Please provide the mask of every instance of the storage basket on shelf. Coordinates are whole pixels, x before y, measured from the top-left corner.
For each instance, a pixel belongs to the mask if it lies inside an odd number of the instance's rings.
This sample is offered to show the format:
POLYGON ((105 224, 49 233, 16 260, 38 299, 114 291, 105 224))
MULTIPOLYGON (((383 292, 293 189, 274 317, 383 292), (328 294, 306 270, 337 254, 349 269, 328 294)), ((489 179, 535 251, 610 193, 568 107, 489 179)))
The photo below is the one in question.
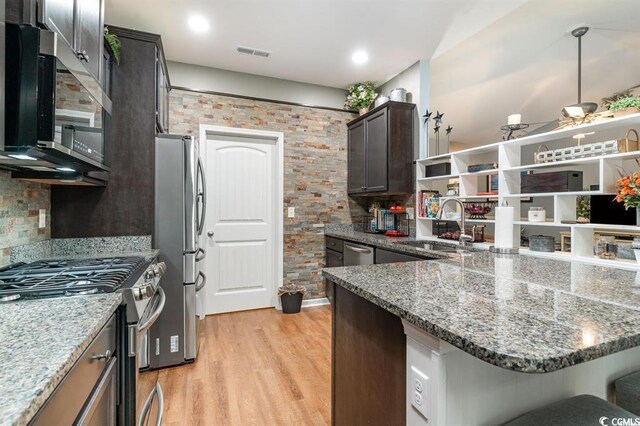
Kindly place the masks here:
POLYGON ((583 145, 578 144, 577 146, 555 149, 551 150, 545 145, 540 145, 534 155, 534 162, 537 164, 569 160, 582 158, 636 151, 640 148, 638 132, 634 129, 629 129, 626 133, 624 139, 611 140, 583 145), (635 134, 635 140, 630 139, 631 134, 635 134))
POLYGON ((521 175, 521 193, 525 194, 532 193, 570 192, 583 191, 583 171, 556 171, 558 172, 537 173, 521 175))
POLYGON ((496 201, 463 201, 465 213, 469 219, 482 220, 487 220, 486 215, 490 214, 497 203, 496 201))
MULTIPOLYGON (((456 221, 440 220, 435 220, 433 223, 433 234, 439 238, 459 241, 460 235, 460 227, 456 221)), ((465 227, 465 234, 474 237, 473 242, 485 242, 484 229, 486 225, 470 225, 465 227), (473 233, 475 228, 475 234, 473 233)))
POLYGON ((391 236, 403 237, 409 235, 409 218, 407 212, 398 213, 394 213, 387 210, 380 210, 377 215, 373 215, 369 214, 365 215, 363 223, 364 232, 371 233, 379 233, 391 236))

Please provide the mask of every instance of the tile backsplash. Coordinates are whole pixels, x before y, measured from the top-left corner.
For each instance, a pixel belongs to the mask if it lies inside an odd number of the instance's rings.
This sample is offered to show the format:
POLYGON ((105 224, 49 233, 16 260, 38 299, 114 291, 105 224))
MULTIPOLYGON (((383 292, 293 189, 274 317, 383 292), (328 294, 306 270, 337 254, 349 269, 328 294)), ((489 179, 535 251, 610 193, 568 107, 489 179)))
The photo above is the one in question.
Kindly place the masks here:
POLYGON ((12 179, 9 172, 0 171, 0 266, 8 265, 10 249, 8 248, 50 239, 50 186, 12 179), (46 214, 46 228, 39 229, 39 209, 44 209, 46 214))
POLYGON ((27 263, 48 258, 65 258, 75 256, 113 256, 122 252, 133 253, 152 249, 152 236, 142 236, 101 237, 85 238, 51 239, 14 247, 10 249, 10 263, 23 262, 27 263))

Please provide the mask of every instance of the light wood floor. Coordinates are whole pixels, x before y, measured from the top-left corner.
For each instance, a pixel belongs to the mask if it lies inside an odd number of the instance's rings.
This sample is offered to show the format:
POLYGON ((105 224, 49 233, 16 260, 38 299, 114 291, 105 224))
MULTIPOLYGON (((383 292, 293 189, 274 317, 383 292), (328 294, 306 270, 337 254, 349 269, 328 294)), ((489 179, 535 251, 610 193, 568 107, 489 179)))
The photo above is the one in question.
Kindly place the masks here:
POLYGON ((267 309, 209 316, 200 324, 200 350, 197 361, 193 364, 140 374, 144 389, 150 389, 158 379, 163 389, 165 401, 163 425, 324 425, 330 423, 331 339, 331 315, 329 306, 302 309, 301 314, 285 315, 274 309, 267 309))

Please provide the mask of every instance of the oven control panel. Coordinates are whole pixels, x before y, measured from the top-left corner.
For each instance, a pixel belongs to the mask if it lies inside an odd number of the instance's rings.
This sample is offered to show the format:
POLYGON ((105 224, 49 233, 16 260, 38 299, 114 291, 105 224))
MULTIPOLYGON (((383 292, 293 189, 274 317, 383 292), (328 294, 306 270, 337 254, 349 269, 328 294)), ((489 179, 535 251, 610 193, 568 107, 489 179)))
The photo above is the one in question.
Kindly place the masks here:
POLYGON ((136 300, 141 300, 150 298, 154 295, 159 284, 160 279, 167 269, 165 262, 159 262, 149 266, 146 270, 143 276, 144 282, 133 288, 133 294, 136 300))

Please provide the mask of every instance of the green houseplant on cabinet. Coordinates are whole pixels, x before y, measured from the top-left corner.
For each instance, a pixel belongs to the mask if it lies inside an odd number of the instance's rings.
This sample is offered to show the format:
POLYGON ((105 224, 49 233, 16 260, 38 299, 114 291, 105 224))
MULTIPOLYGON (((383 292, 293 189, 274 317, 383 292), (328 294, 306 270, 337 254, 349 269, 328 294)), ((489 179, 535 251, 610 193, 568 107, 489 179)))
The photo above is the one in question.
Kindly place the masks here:
POLYGON ((116 34, 110 33, 108 27, 104 26, 104 38, 108 45, 113 55, 114 61, 115 59, 116 64, 120 65, 121 47, 121 43, 116 34))
POLYGON ((366 81, 360 83, 356 83, 348 87, 348 95, 344 105, 349 108, 358 110, 361 116, 370 110, 368 109, 378 95, 375 91, 376 86, 374 82, 366 81))
POLYGON ((303 297, 306 292, 306 287, 292 283, 287 283, 278 289, 278 294, 280 298, 282 307, 282 312, 287 314, 300 313, 303 297))

